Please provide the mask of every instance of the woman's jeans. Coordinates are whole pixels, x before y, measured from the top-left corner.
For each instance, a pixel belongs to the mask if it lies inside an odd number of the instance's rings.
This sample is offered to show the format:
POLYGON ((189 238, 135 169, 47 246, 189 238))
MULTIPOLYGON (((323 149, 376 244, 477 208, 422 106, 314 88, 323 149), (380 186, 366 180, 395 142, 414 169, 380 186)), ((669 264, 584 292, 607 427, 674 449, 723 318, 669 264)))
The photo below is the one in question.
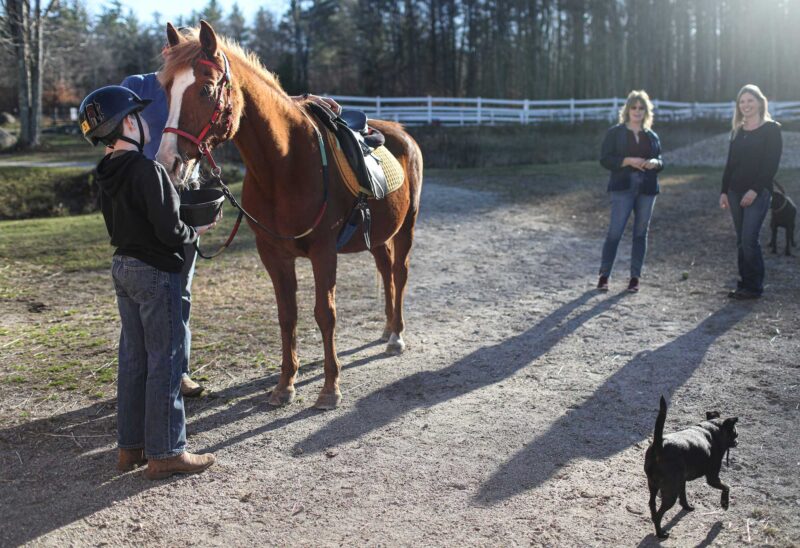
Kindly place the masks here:
POLYGON ((763 284, 765 271, 762 251, 759 241, 759 236, 762 225, 771 204, 771 192, 764 188, 750 206, 743 208, 740 204, 744 192, 729 191, 727 195, 737 237, 739 281, 738 288, 760 295, 763 291, 763 284))
POLYGON ((624 191, 609 191, 610 196, 611 210, 609 226, 607 236, 603 246, 601 263, 599 275, 610 277, 616 256, 619 243, 621 239, 630 214, 634 212, 634 218, 630 277, 640 278, 647 249, 647 236, 656 196, 641 194, 639 190, 643 179, 642 174, 636 173, 631 176, 631 189, 624 191))
POLYGON ((190 373, 189 366, 191 346, 191 331, 189 323, 190 322, 192 301, 192 283, 196 265, 197 253, 193 243, 184 245, 184 265, 181 274, 181 303, 182 319, 185 335, 183 350, 184 350, 181 360, 181 370, 183 375, 189 376, 190 373))
POLYGON ((175 456, 185 451, 186 443, 185 419, 183 401, 180 391, 181 363, 185 338, 181 313, 181 274, 161 271, 135 258, 124 256, 113 256, 112 273, 122 325, 119 345, 118 404, 118 446, 123 449, 144 448, 148 459, 162 459, 175 456))

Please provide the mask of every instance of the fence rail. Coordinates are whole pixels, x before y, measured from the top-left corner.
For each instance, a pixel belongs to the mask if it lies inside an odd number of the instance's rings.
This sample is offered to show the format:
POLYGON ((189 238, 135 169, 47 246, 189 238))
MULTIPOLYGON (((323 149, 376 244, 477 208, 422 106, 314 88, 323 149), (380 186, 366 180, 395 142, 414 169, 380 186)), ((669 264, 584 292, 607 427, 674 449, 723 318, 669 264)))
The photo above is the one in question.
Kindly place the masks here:
MULTIPOLYGON (((575 123, 593 120, 614 121, 625 99, 619 98, 543 100, 517 100, 484 98, 402 97, 332 96, 342 105, 363 110, 372 118, 397 121, 409 125, 471 125, 534 124, 548 122, 575 123)), ((731 119, 735 102, 709 103, 694 103, 654 100, 655 114, 659 121, 675 121, 701 119, 731 119)), ((781 120, 800 119, 800 101, 770 102, 770 110, 774 118, 781 120)))

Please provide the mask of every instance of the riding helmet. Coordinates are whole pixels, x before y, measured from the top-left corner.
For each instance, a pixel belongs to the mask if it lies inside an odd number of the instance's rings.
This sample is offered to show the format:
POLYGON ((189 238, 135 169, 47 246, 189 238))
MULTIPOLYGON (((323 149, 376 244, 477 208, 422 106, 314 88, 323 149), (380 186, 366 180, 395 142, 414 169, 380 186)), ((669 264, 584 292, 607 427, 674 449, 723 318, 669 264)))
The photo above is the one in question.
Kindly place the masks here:
POLYGON ((134 91, 122 86, 113 85, 100 88, 92 92, 84 98, 79 109, 79 124, 84 137, 93 145, 102 142, 107 145, 111 144, 121 135, 121 123, 127 115, 143 110, 152 101, 141 99, 134 91))

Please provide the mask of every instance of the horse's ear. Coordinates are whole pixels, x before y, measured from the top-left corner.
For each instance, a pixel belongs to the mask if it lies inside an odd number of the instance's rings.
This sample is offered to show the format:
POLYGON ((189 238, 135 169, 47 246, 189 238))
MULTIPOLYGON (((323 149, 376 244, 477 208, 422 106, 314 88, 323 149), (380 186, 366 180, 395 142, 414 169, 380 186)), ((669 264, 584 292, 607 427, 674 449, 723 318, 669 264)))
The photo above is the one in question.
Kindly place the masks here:
POLYGON ((204 20, 200 20, 200 41, 202 49, 206 55, 212 58, 216 55, 218 48, 216 34, 211 25, 204 20))
POLYGON ((171 22, 168 22, 166 27, 167 39, 170 46, 171 47, 175 46, 183 40, 182 36, 172 24, 171 22))

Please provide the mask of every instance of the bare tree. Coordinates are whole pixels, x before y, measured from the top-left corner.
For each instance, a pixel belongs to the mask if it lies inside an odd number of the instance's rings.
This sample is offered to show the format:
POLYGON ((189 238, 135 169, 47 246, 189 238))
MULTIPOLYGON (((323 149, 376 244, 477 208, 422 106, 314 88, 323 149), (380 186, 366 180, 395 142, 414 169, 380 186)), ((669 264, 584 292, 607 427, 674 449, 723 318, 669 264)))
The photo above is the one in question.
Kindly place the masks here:
POLYGON ((42 9, 41 0, 28 1, 24 0, 4 0, 1 4, 5 12, 8 39, 7 44, 12 48, 16 59, 19 114, 21 127, 18 143, 19 148, 34 148, 39 146, 41 137, 42 90, 44 51, 44 28, 48 14, 55 4, 56 0, 50 0, 46 8, 42 9))

